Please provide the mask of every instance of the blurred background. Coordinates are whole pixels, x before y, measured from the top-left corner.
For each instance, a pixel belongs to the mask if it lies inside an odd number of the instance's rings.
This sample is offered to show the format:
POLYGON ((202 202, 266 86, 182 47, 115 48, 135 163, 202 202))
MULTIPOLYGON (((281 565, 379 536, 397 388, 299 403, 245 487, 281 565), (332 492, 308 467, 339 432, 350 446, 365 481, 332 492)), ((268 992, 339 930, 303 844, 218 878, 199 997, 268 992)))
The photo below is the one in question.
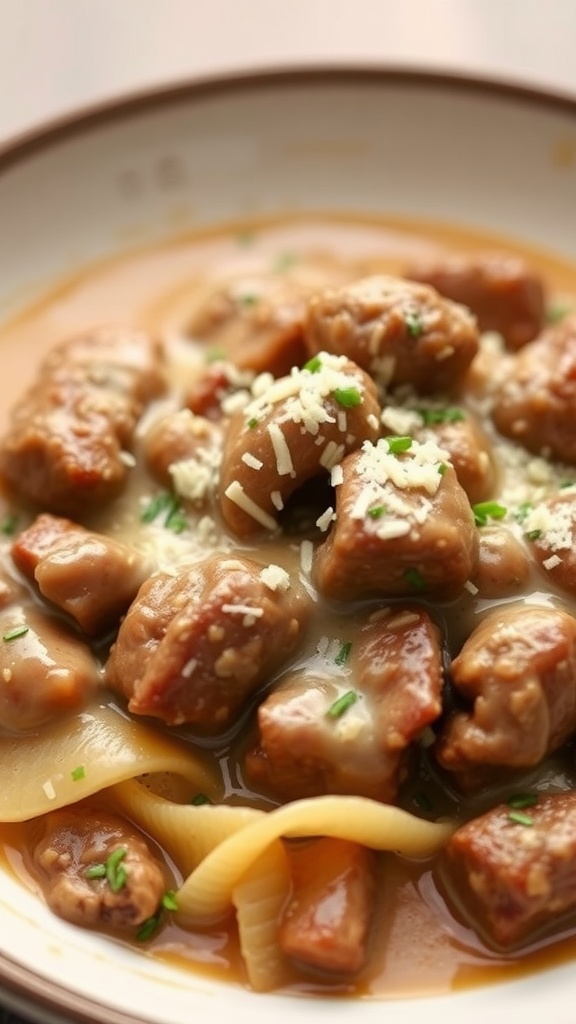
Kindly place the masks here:
POLYGON ((27 131, 37 124, 111 97, 223 71, 335 64, 431 68, 499 78, 576 94, 576 0, 37 0, 0 0, 0 142, 27 131))

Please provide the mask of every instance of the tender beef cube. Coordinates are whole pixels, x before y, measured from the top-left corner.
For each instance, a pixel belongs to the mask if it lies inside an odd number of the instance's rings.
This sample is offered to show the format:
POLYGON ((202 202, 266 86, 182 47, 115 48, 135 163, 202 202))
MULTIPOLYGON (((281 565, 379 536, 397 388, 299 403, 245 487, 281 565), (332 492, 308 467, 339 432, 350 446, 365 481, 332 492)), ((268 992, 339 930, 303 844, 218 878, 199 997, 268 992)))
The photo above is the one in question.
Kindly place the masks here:
POLYGON ((156 479, 170 490, 174 489, 181 498, 201 506, 215 490, 218 467, 221 459, 222 433, 220 427, 204 417, 194 415, 187 408, 165 416, 151 427, 144 440, 144 456, 148 467, 156 479))
POLYGON ((545 313, 545 291, 542 279, 520 258, 509 254, 495 253, 479 253, 472 256, 453 254, 416 262, 405 269, 406 278, 432 286, 442 295, 469 308, 476 317, 480 331, 497 331, 502 335, 508 348, 515 350, 535 338, 543 326, 545 313))
POLYGON ((546 331, 536 340, 526 346, 509 362, 506 373, 501 376, 495 388, 492 414, 495 425, 502 434, 521 444, 530 451, 571 464, 576 464, 576 316, 572 316, 546 331))
POLYGON ((359 631, 353 643, 351 656, 341 668, 332 655, 316 658, 310 667, 293 671, 265 699, 258 709, 259 745, 247 755, 246 769, 249 780, 268 786, 285 800, 330 793, 355 794, 393 803, 406 770, 407 752, 424 728, 437 719, 441 711, 442 663, 440 632, 424 609, 412 605, 381 610, 359 631))
POLYGON ((206 367, 204 372, 199 376, 187 387, 185 397, 185 406, 196 416, 205 418, 213 422, 219 422, 227 414, 225 410, 230 402, 235 403, 237 395, 245 393, 250 387, 254 379, 255 374, 250 371, 240 371, 233 363, 217 360, 206 367))
POLYGON ((100 678, 99 667, 89 648, 57 619, 44 614, 31 605, 14 604, 2 609, 0 616, 0 726, 11 731, 20 732, 35 729, 49 721, 80 709, 86 704, 98 685, 100 678))
POLYGON ((11 486, 26 498, 57 514, 76 516, 115 497, 122 488, 131 463, 130 449, 136 424, 147 403, 164 389, 162 359, 158 345, 145 333, 130 329, 101 328, 63 343, 53 350, 41 367, 36 381, 14 409, 9 430, 0 444, 0 469, 11 486))
POLYGON ((328 538, 317 550, 313 568, 313 581, 322 595, 331 599, 349 601, 367 597, 424 594, 452 595, 458 592, 474 570, 478 551, 478 534, 469 502, 444 451, 433 442, 420 443, 409 438, 380 439, 376 445, 365 443, 361 451, 348 456, 342 463, 342 482, 337 486, 336 519, 328 538), (410 446, 394 455, 394 446, 402 443, 410 446))
POLYGON ((121 818, 95 807, 86 807, 84 811, 67 809, 52 812, 41 819, 42 832, 33 850, 31 867, 40 884, 49 908, 60 917, 77 925, 89 928, 106 927, 125 930, 132 930, 156 913, 167 886, 161 864, 153 854, 145 839, 121 818), (97 876, 111 859, 116 869, 97 876))
POLYGON ((171 726, 188 722, 205 734, 218 734, 230 727, 252 694, 278 671, 303 640, 311 602, 300 584, 289 578, 275 588, 262 579, 262 566, 247 558, 214 556, 174 574, 158 573, 144 583, 122 624, 105 669, 106 685, 128 698, 130 712, 159 718, 171 726))
POLYGON ((557 926, 563 915, 576 909, 576 791, 545 795, 520 815, 507 804, 500 805, 461 827, 453 834, 444 851, 441 873, 445 888, 458 909, 489 942, 499 948, 513 949, 535 939, 551 925, 557 926), (524 814, 532 824, 522 824, 524 814))
POLYGON ((211 283, 200 297, 189 330, 194 339, 206 343, 220 358, 229 360, 241 369, 270 372, 275 376, 287 374, 293 366, 300 365, 306 357, 306 349, 303 337, 307 298, 335 281, 339 284, 344 278, 343 270, 332 263, 329 267, 295 263, 284 270, 236 274, 215 284, 211 283))
POLYGON ((67 519, 47 514, 39 515, 32 524, 18 536, 12 547, 12 555, 16 564, 29 579, 35 581, 43 597, 71 616, 85 633, 96 636, 116 624, 130 604, 150 570, 147 560, 139 553, 111 537, 88 530, 67 519))
POLYGON ((547 754, 557 749, 576 728, 576 619, 559 609, 531 605, 507 606, 491 611, 473 632, 452 664, 451 674, 454 685, 464 699, 471 702, 470 710, 456 712, 449 718, 437 744, 436 757, 444 768, 454 773, 466 789, 483 783, 482 766, 521 768, 537 765, 547 754))
POLYGON ((370 277, 340 288, 331 289, 310 299, 306 327, 306 343, 311 354, 323 350, 345 355, 371 374, 382 387, 388 388, 409 385, 418 393, 450 393, 460 385, 478 349, 478 333, 475 319, 467 309, 442 297, 432 287, 384 275, 370 277))
POLYGON ((572 487, 553 496, 530 511, 522 523, 525 537, 534 558, 546 577, 548 586, 555 586, 576 597, 576 490, 572 487))
POLYGON ((221 467, 219 496, 221 513, 228 528, 240 538, 276 528, 278 512, 283 508, 289 496, 308 480, 331 469, 347 452, 355 451, 366 438, 375 439, 380 434, 380 410, 373 381, 347 358, 321 353, 301 370, 294 370, 290 376, 273 381, 231 420, 226 437, 221 467))
POLYGON ((284 954, 296 962, 299 967, 303 966, 324 972, 350 976, 357 974, 365 965, 368 953, 368 942, 374 905, 376 857, 373 851, 352 842, 329 838, 321 838, 309 843, 297 845, 289 850, 293 889, 279 929, 279 945, 284 954))
POLYGON ((531 571, 530 561, 525 546, 506 528, 486 526, 481 529, 479 535, 479 556, 475 572, 471 575, 471 581, 478 589, 480 598, 495 598, 508 595, 525 587, 530 577, 531 571))
POLYGON ((491 443, 475 418, 468 414, 463 414, 461 419, 437 424, 425 433, 435 437, 438 443, 447 453, 456 473, 457 478, 466 493, 471 504, 482 502, 492 497, 496 487, 497 473, 491 443))

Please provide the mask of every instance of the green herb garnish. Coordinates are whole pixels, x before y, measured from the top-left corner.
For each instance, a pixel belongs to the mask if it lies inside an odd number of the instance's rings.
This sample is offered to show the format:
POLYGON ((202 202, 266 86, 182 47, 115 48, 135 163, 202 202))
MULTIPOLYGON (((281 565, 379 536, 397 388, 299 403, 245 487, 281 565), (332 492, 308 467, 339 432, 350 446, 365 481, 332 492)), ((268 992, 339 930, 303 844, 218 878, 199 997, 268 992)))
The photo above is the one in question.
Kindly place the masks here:
POLYGON ((535 823, 532 817, 520 811, 511 811, 508 815, 508 819, 513 823, 525 826, 531 826, 535 823))
POLYGON ((386 512, 386 505, 379 505, 367 510, 367 515, 371 518, 376 520, 382 517, 386 512))
POLYGON ((257 426, 259 421, 256 417, 251 417, 248 421, 247 425, 249 429, 253 429, 257 426))
POLYGON ((338 403, 345 408, 353 408, 359 406, 362 402, 362 396, 358 388, 352 387, 346 388, 337 388, 332 392, 333 396, 338 403))
POLYGON ((388 445, 388 449, 391 454, 397 454, 402 453, 410 449, 413 443, 413 438, 409 436, 391 436, 386 438, 388 445))
POLYGON ((464 411, 457 407, 448 407, 436 408, 424 407, 416 410, 421 417, 423 421, 424 426, 430 426, 447 423, 453 423, 463 421, 465 418, 464 411))
POLYGON ((281 273, 291 268, 294 264, 298 262, 298 256, 295 254, 290 252, 286 252, 278 255, 273 264, 273 272, 281 273))
POLYGON ((546 311, 546 321, 550 324, 556 324, 565 318, 571 311, 571 307, 569 304, 562 302, 553 303, 546 311))
POLYGON ((535 805, 538 801, 538 794, 528 793, 519 793, 513 794, 508 798, 507 803, 513 810, 521 810, 535 805))
POLYGON ((79 781, 85 778, 85 769, 84 765, 80 765, 71 771, 71 777, 73 781, 79 781))
POLYGON ((316 355, 311 358, 303 365, 303 369, 311 373, 315 373, 319 372, 322 368, 322 362, 319 356, 316 355))
POLYGON ((207 364, 223 361, 225 361, 226 357, 226 353, 224 349, 220 348, 211 348, 206 352, 205 356, 205 360, 207 364))
POLYGON ((140 516, 141 521, 145 523, 151 523, 161 516, 163 516, 163 526, 175 533, 181 533, 187 528, 188 524, 186 519, 181 510, 181 504, 179 500, 175 495, 166 492, 155 496, 142 510, 140 516))
POLYGON ((10 513, 5 516, 0 525, 0 532, 6 536, 11 536, 15 533, 17 528, 18 518, 15 513, 10 513))
POLYGON ((345 664, 348 659, 352 646, 351 641, 342 643, 339 651, 334 660, 336 665, 341 666, 345 664))
POLYGON ((210 799, 205 793, 199 793, 194 796, 190 802, 192 805, 199 806, 207 804, 211 804, 212 801, 210 799))
POLYGON ((474 520, 477 526, 481 527, 487 525, 489 519, 499 520, 504 518, 507 513, 507 508, 494 501, 488 501, 475 504, 471 507, 474 516, 474 520))
POLYGON ((255 305, 259 302, 259 297, 256 295, 247 293, 238 296, 238 300, 242 306, 247 307, 251 307, 255 305))
POLYGON ((535 530, 527 532, 525 535, 528 540, 533 542, 537 540, 541 537, 542 533, 542 529, 535 529, 535 530))
POLYGON ((521 524, 527 517, 532 510, 534 506, 529 502, 523 502, 514 513, 514 517, 517 522, 521 524))
POLYGON ((15 627, 4 634, 3 634, 2 638, 4 642, 10 642, 16 639, 25 635, 29 631, 29 627, 23 624, 22 625, 15 627))
POLYGON ((109 855, 105 863, 105 872, 108 883, 113 892, 117 892, 121 890, 126 883, 128 875, 127 870, 121 862, 127 854, 127 849, 123 847, 119 847, 109 855))
POLYGON ((168 890, 163 896, 161 902, 162 908, 169 911, 178 911, 178 905, 176 893, 174 890, 168 890))
POLYGON ((409 568, 403 573, 403 577, 410 586, 416 590, 421 590, 425 588, 426 584, 422 575, 418 569, 414 568, 409 568))
POLYGON ((159 926, 162 914, 160 910, 144 921, 136 933, 136 941, 141 942, 147 942, 153 935, 159 926))
POLYGON ((358 695, 355 691, 349 690, 331 704, 326 712, 326 716, 330 718, 340 718, 346 711, 350 707, 358 700, 358 695))
POLYGON ((424 330, 424 327, 422 319, 419 313, 413 312, 415 313, 407 313, 404 318, 406 327, 410 336, 414 338, 420 337, 424 330))
POLYGON ((444 463, 440 463, 438 466, 438 473, 442 476, 447 472, 448 466, 448 465, 444 463))
POLYGON ((86 869, 85 873, 85 877, 90 880, 98 879, 106 877, 106 867, 104 863, 100 863, 92 866, 86 869))

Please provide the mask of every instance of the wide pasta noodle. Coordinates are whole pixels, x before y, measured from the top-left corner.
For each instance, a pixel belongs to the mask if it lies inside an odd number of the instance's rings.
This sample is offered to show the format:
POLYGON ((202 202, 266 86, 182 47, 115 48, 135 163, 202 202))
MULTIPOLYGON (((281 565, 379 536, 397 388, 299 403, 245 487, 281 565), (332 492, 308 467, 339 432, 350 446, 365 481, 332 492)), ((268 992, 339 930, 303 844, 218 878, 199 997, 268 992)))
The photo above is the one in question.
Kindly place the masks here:
POLYGON ((102 705, 60 722, 40 734, 0 738, 0 759, 2 764, 4 784, 0 793, 0 822, 24 821, 76 802, 122 781, 148 773, 173 773, 183 777, 199 790, 209 790, 216 787, 215 776, 190 748, 144 725, 129 719, 109 705, 102 705))
POLYGON ((252 864, 232 891, 232 900, 235 907, 240 946, 251 987, 256 991, 268 991, 282 986, 288 976, 286 959, 278 943, 278 923, 290 893, 291 879, 289 861, 283 845, 278 839, 270 845, 252 864))

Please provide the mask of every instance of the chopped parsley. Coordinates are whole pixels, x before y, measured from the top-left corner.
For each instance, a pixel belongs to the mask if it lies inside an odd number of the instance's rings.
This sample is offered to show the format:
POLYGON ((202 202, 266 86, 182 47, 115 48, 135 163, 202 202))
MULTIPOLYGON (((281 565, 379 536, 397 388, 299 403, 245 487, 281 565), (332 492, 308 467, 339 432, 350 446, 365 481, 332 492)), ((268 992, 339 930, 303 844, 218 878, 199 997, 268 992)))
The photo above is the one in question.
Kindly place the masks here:
POLYGON ((160 904, 156 912, 142 923, 137 932, 135 937, 137 942, 146 942, 154 935, 161 923, 164 911, 178 911, 178 906, 176 894, 174 890, 168 890, 162 897, 160 904))
POLYGON ((404 572, 403 577, 412 588, 416 590, 421 590, 425 588, 426 584, 422 575, 417 568, 409 568, 404 572))
POLYGON ((390 436, 386 438, 388 445, 388 449, 391 454, 397 454, 402 453, 410 449, 413 443, 413 438, 409 436, 390 436))
POLYGON ((550 324, 555 324, 563 320, 571 311, 571 306, 564 302, 555 302, 546 310, 546 321, 550 324))
POLYGON ((536 529, 535 530, 527 532, 525 535, 528 540, 533 542, 538 540, 542 535, 542 529, 536 529))
POLYGON ((533 508, 532 504, 529 502, 523 502, 518 508, 514 514, 515 520, 520 524, 525 520, 533 508))
POLYGON ((336 665, 343 666, 347 662, 352 646, 351 641, 342 643, 339 651, 334 660, 336 665))
POLYGON ((169 911, 178 911, 178 905, 176 893, 174 890, 169 890, 164 893, 161 902, 162 908, 169 911))
POLYGON ((241 306, 249 308, 255 305, 259 302, 259 298, 257 295, 250 293, 245 293, 238 296, 238 300, 241 306))
POLYGON ((367 515, 371 518, 376 520, 381 518, 385 514, 387 510, 385 505, 379 505, 367 510, 367 515))
POLYGON ((438 472, 442 477, 447 471, 448 467, 446 463, 440 463, 438 466, 438 472))
POLYGON ((504 518, 507 513, 507 508, 494 501, 487 501, 472 505, 472 511, 474 516, 474 520, 477 526, 481 527, 487 525, 489 519, 499 520, 504 518))
POLYGON ((340 718, 358 699, 358 695, 354 690, 349 690, 334 701, 326 711, 326 716, 330 718, 340 718))
POLYGON ((71 777, 73 781, 79 781, 85 778, 85 769, 84 765, 79 765, 71 771, 71 777))
POLYGON ((187 528, 188 524, 186 519, 182 512, 180 500, 174 495, 168 492, 164 492, 153 497, 150 501, 142 510, 140 516, 141 521, 145 523, 151 523, 163 516, 163 523, 164 527, 178 534, 182 532, 187 528))
POLYGON ((510 796, 507 801, 508 806, 515 810, 522 810, 528 807, 534 806, 538 801, 538 794, 527 792, 525 793, 515 793, 510 796))
POLYGON ((210 799, 205 793, 200 792, 193 797, 190 803, 195 806, 199 806, 207 804, 211 804, 212 801, 210 799))
POLYGON ((248 421, 247 425, 249 429, 253 429, 257 426, 259 421, 256 417, 251 417, 248 421))
POLYGON ((346 388, 338 388, 333 391, 333 396, 338 403, 345 408, 353 408, 359 406, 362 402, 362 396, 358 388, 354 387, 350 387, 346 388))
POLYGON ((404 318, 406 327, 410 336, 414 338, 417 338, 421 336, 424 330, 424 325, 420 314, 416 312, 406 313, 404 318))
POLYGON ((303 369, 311 373, 315 373, 319 372, 322 368, 322 362, 319 356, 317 355, 311 358, 303 365, 303 369))
POLYGON ((18 518, 15 513, 8 513, 4 518, 0 524, 0 532, 6 536, 13 536, 17 528, 18 518))
POLYGON ((294 264, 298 262, 298 256, 291 252, 284 252, 277 256, 273 264, 273 271, 277 273, 281 273, 286 271, 291 268, 294 264))
POLYGON ((2 638, 4 642, 10 642, 27 634, 29 630, 29 626, 23 624, 14 628, 3 634, 2 638))
POLYGON ((514 810, 509 812, 508 816, 508 820, 516 824, 528 827, 534 825, 534 820, 530 815, 525 814, 521 811, 516 811, 514 810))
POLYGON ((128 873, 122 861, 127 854, 127 849, 123 847, 119 847, 111 853, 105 862, 90 866, 85 872, 85 876, 88 880, 101 879, 105 878, 113 892, 119 892, 125 885, 128 877, 128 873))
POLYGON ((424 426, 430 426, 447 423, 455 423, 465 420, 465 415, 463 410, 457 407, 421 407, 416 410, 422 419, 424 426))

